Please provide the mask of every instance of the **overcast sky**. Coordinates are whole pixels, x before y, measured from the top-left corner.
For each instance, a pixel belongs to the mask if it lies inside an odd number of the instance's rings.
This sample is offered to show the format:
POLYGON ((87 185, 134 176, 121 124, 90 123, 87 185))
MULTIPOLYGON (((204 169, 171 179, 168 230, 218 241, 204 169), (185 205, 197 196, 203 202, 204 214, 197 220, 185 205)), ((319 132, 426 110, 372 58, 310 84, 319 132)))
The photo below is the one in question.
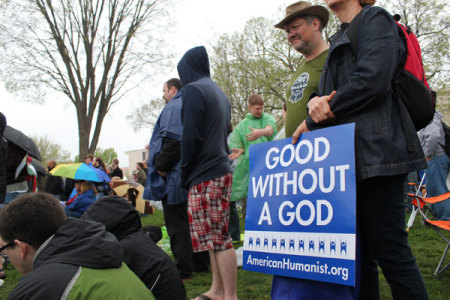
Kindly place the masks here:
MULTIPOLYGON (((166 78, 177 77, 176 64, 186 50, 199 45, 204 45, 209 48, 208 44, 214 43, 215 39, 222 34, 237 31, 241 32, 245 24, 250 18, 260 16, 282 20, 284 7, 294 1, 240 0, 217 1, 213 0, 183 0, 170 11, 177 21, 176 26, 170 30, 174 36, 170 41, 177 54, 172 71, 162 74, 160 78, 166 78)), ((0 85, 0 110, 7 117, 8 125, 20 130, 29 136, 47 136, 64 149, 70 152, 72 158, 78 154, 78 133, 76 115, 73 105, 58 94, 49 95, 45 104, 40 105, 21 102, 12 95, 7 93, 4 88, 0 85)), ((161 97, 163 80, 160 84, 155 82, 155 87, 150 94, 137 96, 143 99, 125 99, 110 110, 104 121, 98 147, 104 149, 113 147, 117 151, 122 168, 128 165, 128 158, 124 151, 143 149, 148 144, 151 134, 151 129, 143 130, 135 133, 125 117, 129 114, 143 101, 157 97, 161 97)))

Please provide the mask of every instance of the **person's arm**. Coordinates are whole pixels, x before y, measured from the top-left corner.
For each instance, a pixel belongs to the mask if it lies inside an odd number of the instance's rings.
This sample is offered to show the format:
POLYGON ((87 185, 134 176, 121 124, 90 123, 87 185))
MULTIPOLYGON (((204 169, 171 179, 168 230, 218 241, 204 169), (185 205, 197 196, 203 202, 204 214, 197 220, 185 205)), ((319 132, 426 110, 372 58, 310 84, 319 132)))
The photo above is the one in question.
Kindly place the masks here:
MULTIPOLYGON (((336 90, 336 94, 329 102, 330 111, 334 114, 336 121, 357 114, 362 110, 369 106, 380 104, 385 98, 385 96, 391 88, 391 82, 397 70, 400 59, 398 49, 399 41, 397 37, 397 28, 391 16, 385 11, 379 8, 373 7, 363 17, 358 27, 358 47, 356 57, 356 63, 349 75, 347 83, 341 86, 336 90)), ((312 113, 310 108, 309 115, 306 120, 306 124, 309 129, 315 129, 319 127, 313 118, 312 113)), ((330 53, 330 60, 334 58, 331 55, 336 55, 336 53, 330 53)), ((326 99, 322 98, 322 104, 326 104, 326 99)), ((343 63, 342 68, 347 67, 343 63)))
POLYGON ((438 125, 433 122, 427 126, 418 133, 419 139, 426 158, 428 160, 432 159, 437 148, 440 136, 440 133, 438 125))
POLYGON ((274 133, 274 130, 272 126, 271 125, 267 125, 266 127, 261 129, 257 129, 250 127, 249 128, 251 131, 252 132, 246 135, 247 141, 254 141, 263 136, 267 137, 271 137, 274 133))
POLYGON ((186 181, 190 173, 196 164, 203 144, 204 138, 204 101, 203 96, 199 90, 191 86, 186 86, 183 90, 182 120, 183 130, 181 146, 181 187, 188 187, 190 183, 186 181))
POLYGON ((245 128, 247 125, 246 119, 244 119, 236 125, 232 132, 231 132, 228 145, 231 150, 231 152, 228 157, 233 160, 236 159, 245 152, 245 142, 243 139, 245 132, 241 132, 246 129, 245 128))
POLYGON ((181 154, 181 143, 178 141, 167 137, 163 138, 163 143, 161 151, 155 156, 155 166, 158 171, 166 172, 172 169, 175 164, 179 161, 181 154))
POLYGON ((242 148, 232 148, 232 153, 228 156, 229 158, 234 160, 238 158, 238 157, 244 153, 244 149, 242 148))

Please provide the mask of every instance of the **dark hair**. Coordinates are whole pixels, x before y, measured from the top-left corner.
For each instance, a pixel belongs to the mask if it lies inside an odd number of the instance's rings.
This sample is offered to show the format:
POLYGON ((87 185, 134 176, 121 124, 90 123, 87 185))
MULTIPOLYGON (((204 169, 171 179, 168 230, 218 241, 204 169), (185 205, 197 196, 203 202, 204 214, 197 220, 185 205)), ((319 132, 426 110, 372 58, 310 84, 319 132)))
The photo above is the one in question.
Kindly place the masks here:
POLYGON ((94 155, 92 154, 88 154, 86 155, 85 155, 84 159, 86 160, 88 158, 92 161, 94 157, 94 155))
POLYGON ((55 167, 56 165, 56 161, 54 160, 49 160, 47 163, 48 169, 49 171, 55 167))
POLYGON ((361 0, 359 1, 361 6, 369 5, 372 6, 375 4, 376 0, 361 0))
POLYGON ((127 191, 127 195, 128 199, 131 203, 133 207, 136 207, 136 201, 138 193, 138 191, 134 188, 129 188, 127 191))
POLYGON ((31 246, 37 249, 51 236, 55 234, 58 229, 66 220, 66 216, 62 206, 56 198, 50 194, 37 192, 39 193, 29 193, 21 195, 0 210, 0 236, 6 242, 11 242, 16 239, 27 243, 31 246))
POLYGON ((106 166, 101 157, 95 157, 96 162, 98 162, 100 166, 102 166, 105 171, 106 171, 106 166))
POLYGON ((257 94, 254 94, 249 97, 248 102, 249 105, 264 105, 264 100, 261 95, 257 94))
POLYGON ((301 18, 305 19, 308 24, 310 24, 315 20, 313 19, 318 19, 319 21, 319 32, 323 33, 322 32, 324 27, 322 22, 321 19, 316 16, 312 15, 302 15, 298 17, 301 18))
POLYGON ((183 88, 183 86, 180 80, 176 78, 171 78, 173 79, 168 80, 166 83, 168 89, 169 89, 173 86, 174 87, 179 91, 183 88))
POLYGON ((5 129, 7 125, 7 121, 5 116, 0 111, 0 135, 2 138, 5 129))
POLYGON ((137 165, 139 165, 141 169, 144 169, 144 164, 142 162, 138 162, 137 165))
POLYGON ((119 165, 119 160, 116 158, 111 161, 116 165, 119 165))

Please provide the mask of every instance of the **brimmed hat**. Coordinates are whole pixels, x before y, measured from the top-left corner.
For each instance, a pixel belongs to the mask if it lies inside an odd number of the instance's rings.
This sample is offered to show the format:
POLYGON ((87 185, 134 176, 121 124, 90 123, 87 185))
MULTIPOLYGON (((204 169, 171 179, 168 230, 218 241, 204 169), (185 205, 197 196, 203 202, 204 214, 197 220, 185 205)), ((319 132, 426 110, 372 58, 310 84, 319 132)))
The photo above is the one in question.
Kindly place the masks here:
POLYGON ((328 10, 324 7, 319 5, 315 5, 311 6, 309 2, 304 1, 300 1, 290 5, 286 9, 286 16, 282 21, 275 25, 275 27, 280 29, 284 29, 286 23, 290 21, 294 18, 304 15, 309 15, 317 17, 322 23, 323 27, 326 26, 329 18, 329 14, 328 10))

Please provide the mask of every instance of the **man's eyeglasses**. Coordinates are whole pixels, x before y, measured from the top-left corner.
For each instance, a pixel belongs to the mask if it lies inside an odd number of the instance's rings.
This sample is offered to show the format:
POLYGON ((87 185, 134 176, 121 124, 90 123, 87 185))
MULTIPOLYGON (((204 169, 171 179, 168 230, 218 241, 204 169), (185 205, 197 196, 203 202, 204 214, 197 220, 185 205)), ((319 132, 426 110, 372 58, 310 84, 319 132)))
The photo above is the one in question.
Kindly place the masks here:
POLYGON ((0 248, 0 254, 3 258, 7 258, 8 257, 6 253, 4 253, 4 250, 8 248, 13 246, 15 244, 14 240, 13 242, 11 242, 0 248))
POLYGON ((291 31, 295 31, 299 28, 304 24, 307 22, 305 21, 302 22, 288 27, 287 25, 285 28, 285 33, 289 35, 291 31))

